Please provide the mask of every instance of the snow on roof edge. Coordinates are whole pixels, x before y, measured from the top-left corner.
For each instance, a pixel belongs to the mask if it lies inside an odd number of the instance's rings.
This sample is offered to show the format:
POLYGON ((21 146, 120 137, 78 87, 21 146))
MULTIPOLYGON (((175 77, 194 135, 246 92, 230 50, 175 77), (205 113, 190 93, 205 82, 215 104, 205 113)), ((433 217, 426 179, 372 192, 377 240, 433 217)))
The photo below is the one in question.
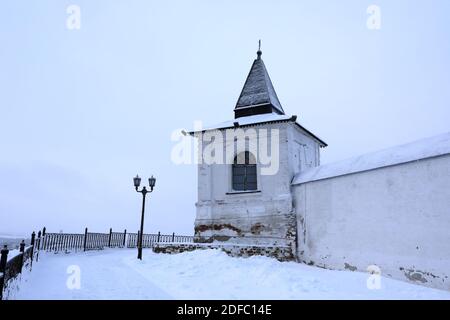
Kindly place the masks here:
POLYGON ((199 130, 194 130, 189 133, 194 133, 202 131, 215 130, 230 128, 234 127, 234 122, 237 122, 241 126, 262 123, 280 121, 284 121, 288 120, 292 118, 292 116, 286 115, 282 115, 274 113, 267 114, 261 114, 244 117, 239 118, 219 123, 219 124, 207 126, 199 130))
POLYGON ((309 135, 316 139, 320 143, 322 147, 326 147, 327 143, 307 129, 298 123, 297 116, 293 115, 282 115, 274 113, 270 113, 266 114, 261 114, 243 117, 238 118, 220 123, 215 125, 205 127, 200 130, 194 130, 184 131, 188 134, 193 135, 196 133, 215 130, 221 130, 235 127, 234 123, 237 123, 239 127, 251 125, 268 123, 275 122, 293 121, 296 124, 309 135))
POLYGON ((314 181, 366 171, 413 161, 449 154, 450 154, 450 132, 442 134, 401 145, 354 157, 344 160, 312 168, 298 174, 294 178, 291 184, 296 185, 308 182, 314 181))

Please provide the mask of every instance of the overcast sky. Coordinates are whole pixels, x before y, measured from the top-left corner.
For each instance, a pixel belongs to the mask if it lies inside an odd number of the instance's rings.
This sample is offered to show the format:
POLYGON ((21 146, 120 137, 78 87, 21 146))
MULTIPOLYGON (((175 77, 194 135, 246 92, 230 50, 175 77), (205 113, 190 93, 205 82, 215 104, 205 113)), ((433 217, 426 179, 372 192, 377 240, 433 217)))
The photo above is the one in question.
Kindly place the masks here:
POLYGON ((212 124, 232 119, 234 106, 256 53, 258 39, 262 39, 262 56, 285 112, 298 115, 298 122, 330 144, 322 153, 322 164, 450 131, 450 1, 420 1, 332 1, 209 1, 89 0, 53 1, 3 0, 0 7, 0 233, 25 234, 44 226, 50 231, 82 232, 85 226, 98 232, 110 229, 136 231, 139 226, 141 199, 132 186, 132 177, 138 173, 145 178, 153 174, 157 177, 156 187, 148 202, 145 231, 192 234, 197 190, 196 166, 171 164, 171 133, 178 128, 192 128, 195 119, 212 124), (72 3, 81 8, 81 30, 70 30, 66 28, 67 8, 72 3), (377 4, 381 10, 381 30, 367 29, 367 6, 377 4))

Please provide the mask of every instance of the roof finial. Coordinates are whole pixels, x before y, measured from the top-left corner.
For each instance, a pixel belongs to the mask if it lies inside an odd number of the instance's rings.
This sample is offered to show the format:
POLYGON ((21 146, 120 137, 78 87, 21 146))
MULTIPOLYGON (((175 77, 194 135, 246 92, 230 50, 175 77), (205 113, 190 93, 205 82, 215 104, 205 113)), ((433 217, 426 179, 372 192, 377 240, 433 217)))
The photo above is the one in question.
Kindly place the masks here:
POLYGON ((261 49, 261 40, 259 40, 259 47, 257 53, 257 59, 261 59, 262 52, 261 49))

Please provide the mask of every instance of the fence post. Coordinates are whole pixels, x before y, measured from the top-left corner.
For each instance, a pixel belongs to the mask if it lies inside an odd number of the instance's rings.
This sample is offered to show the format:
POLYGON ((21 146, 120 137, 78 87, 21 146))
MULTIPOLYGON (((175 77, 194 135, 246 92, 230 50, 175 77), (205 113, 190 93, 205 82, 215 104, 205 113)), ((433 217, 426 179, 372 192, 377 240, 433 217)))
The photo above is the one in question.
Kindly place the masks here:
POLYGON ((20 248, 19 251, 21 252, 22 256, 20 268, 20 272, 22 272, 22 270, 24 262, 24 254, 25 244, 24 240, 22 240, 19 247, 20 248))
POLYGON ((31 240, 30 245, 34 246, 35 242, 35 235, 36 235, 34 231, 33 231, 31 236, 31 240))
POLYGON ((173 232, 172 237, 172 242, 174 242, 175 236, 175 232, 173 232))
POLYGON ((39 231, 38 234, 37 249, 40 250, 40 245, 41 235, 41 231, 39 231))
POLYGON ((108 247, 111 247, 111 243, 112 233, 112 228, 110 228, 109 237, 108 243, 108 247))
POLYGON ((6 275, 5 273, 6 273, 7 256, 9 252, 7 245, 4 245, 4 247, 1 251, 0 264, 0 273, 2 273, 2 276, 0 276, 0 300, 2 300, 3 294, 2 296, 3 291, 4 283, 6 275))
POLYGON ((30 245, 32 246, 31 251, 31 264, 32 264, 34 256, 34 252, 35 238, 36 235, 34 231, 33 231, 31 236, 31 240, 30 245))
POLYGON ((160 238, 160 231, 158 231, 157 243, 158 242, 159 244, 160 238))
POLYGON ((44 251, 46 248, 46 241, 45 237, 46 233, 46 227, 43 227, 42 234, 43 239, 42 248, 44 251))
POLYGON ((0 272, 5 273, 7 260, 7 256, 9 252, 7 245, 4 245, 4 247, 1 251, 0 266, 0 272))
POLYGON ((37 244, 37 248, 36 261, 38 261, 39 257, 39 253, 41 245, 41 231, 38 232, 37 244))
POLYGON ((125 247, 126 243, 126 235, 127 231, 125 228, 124 232, 123 241, 123 247, 125 247))
POLYGON ((86 247, 87 237, 88 229, 86 226, 85 230, 84 241, 83 247, 84 251, 86 251, 86 247))

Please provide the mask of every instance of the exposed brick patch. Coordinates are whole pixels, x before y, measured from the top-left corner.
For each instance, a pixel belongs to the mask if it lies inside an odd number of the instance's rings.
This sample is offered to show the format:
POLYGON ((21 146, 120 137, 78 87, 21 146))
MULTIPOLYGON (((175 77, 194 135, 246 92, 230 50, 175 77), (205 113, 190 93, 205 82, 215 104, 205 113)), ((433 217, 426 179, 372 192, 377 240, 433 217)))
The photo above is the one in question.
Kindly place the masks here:
POLYGON ((275 258, 280 261, 294 261, 295 259, 291 246, 254 246, 250 245, 246 246, 240 245, 224 245, 213 243, 215 244, 201 244, 197 243, 187 244, 179 244, 161 243, 152 248, 155 253, 174 254, 196 250, 209 249, 220 249, 231 256, 247 257, 254 256, 265 256, 275 258))
POLYGON ((250 230, 252 234, 257 235, 259 235, 261 232, 262 231, 266 229, 266 227, 262 224, 258 222, 259 223, 257 223, 253 225, 252 224, 251 230, 250 230))
POLYGON ((242 231, 238 228, 228 223, 224 223, 226 224, 211 224, 207 225, 203 224, 204 225, 199 225, 195 226, 195 232, 196 234, 202 232, 208 231, 211 230, 218 231, 224 229, 229 229, 236 232, 239 235, 241 235, 242 231))

